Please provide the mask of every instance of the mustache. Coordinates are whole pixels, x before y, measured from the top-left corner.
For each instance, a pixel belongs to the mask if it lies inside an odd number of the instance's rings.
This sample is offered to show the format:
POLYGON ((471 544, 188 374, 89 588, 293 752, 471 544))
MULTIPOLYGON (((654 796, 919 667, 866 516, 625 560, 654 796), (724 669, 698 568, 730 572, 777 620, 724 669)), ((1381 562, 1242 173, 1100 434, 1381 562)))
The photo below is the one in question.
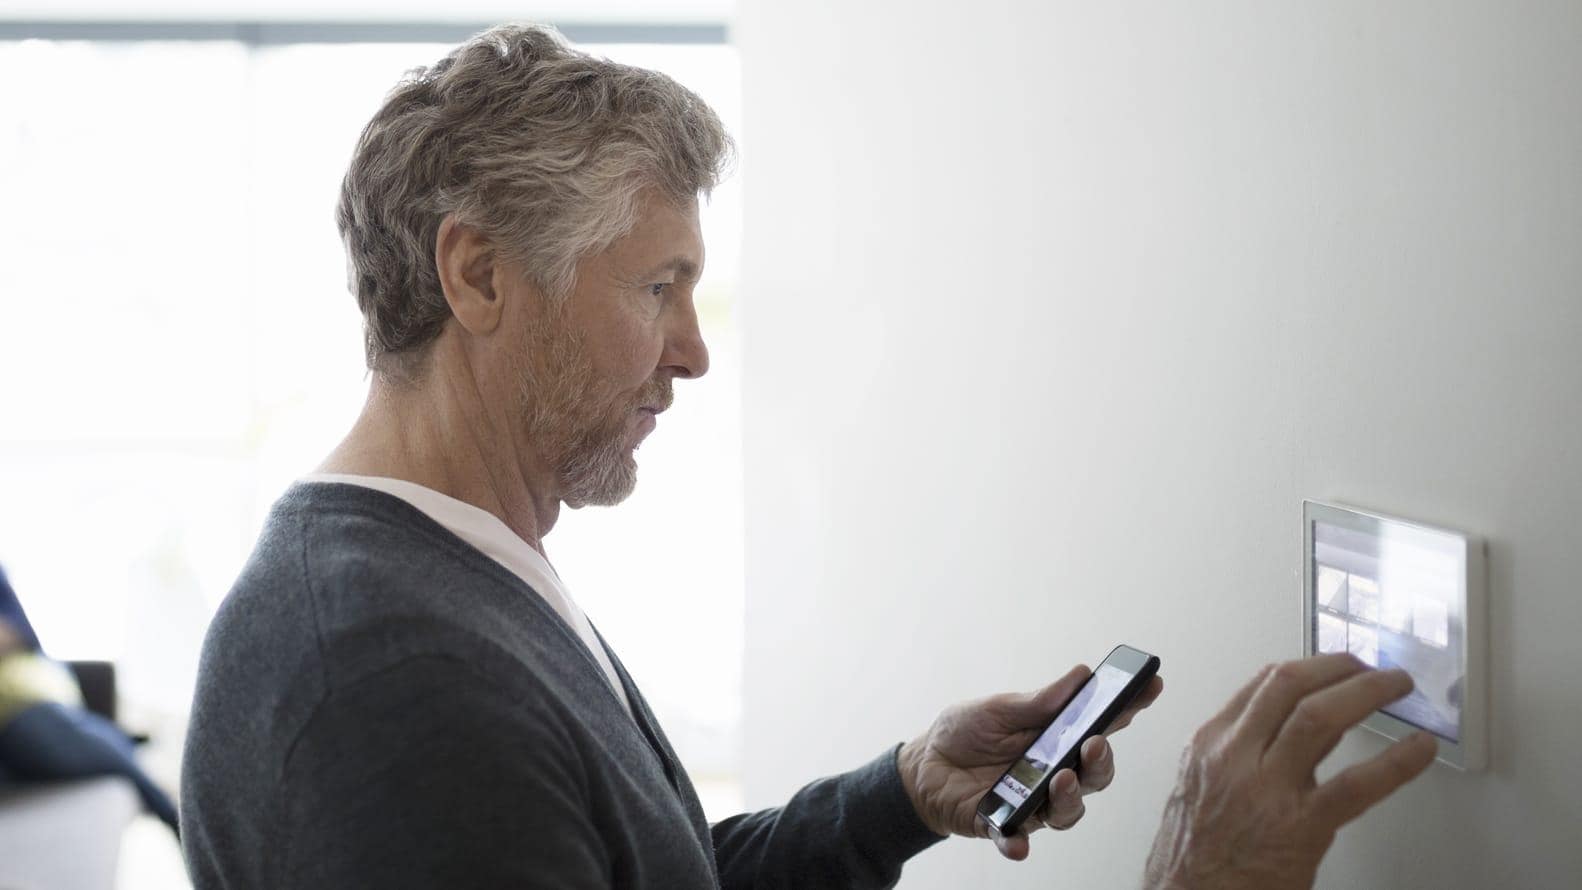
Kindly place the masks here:
POLYGON ((653 406, 662 411, 668 409, 674 401, 673 388, 673 381, 667 377, 656 377, 644 386, 638 397, 638 403, 640 407, 653 406))

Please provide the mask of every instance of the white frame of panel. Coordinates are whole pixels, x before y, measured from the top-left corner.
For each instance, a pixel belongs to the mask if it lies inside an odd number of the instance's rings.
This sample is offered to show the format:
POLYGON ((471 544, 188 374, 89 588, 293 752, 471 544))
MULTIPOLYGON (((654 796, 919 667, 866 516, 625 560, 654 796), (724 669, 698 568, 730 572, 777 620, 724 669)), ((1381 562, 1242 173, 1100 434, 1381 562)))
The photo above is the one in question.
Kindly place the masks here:
MULTIPOLYGON (((1428 525, 1332 503, 1303 500, 1303 560, 1301 594, 1304 656, 1316 655, 1316 590, 1314 524, 1317 520, 1342 528, 1377 536, 1385 528, 1405 537, 1427 534, 1452 537, 1460 542, 1464 572, 1461 577, 1462 654, 1465 672, 1458 742, 1436 735, 1439 761, 1458 770, 1473 771, 1482 769, 1487 759, 1487 687, 1486 640, 1487 628, 1486 564, 1483 541, 1466 533, 1428 525)), ((1402 739, 1422 728, 1378 710, 1360 725, 1389 739, 1402 739)))

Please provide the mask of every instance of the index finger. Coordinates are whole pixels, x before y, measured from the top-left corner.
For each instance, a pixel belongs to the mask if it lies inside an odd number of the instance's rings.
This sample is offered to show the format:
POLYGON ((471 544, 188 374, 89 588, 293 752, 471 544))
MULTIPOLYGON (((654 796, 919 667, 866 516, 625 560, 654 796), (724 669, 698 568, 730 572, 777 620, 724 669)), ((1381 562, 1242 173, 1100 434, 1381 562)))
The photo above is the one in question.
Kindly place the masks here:
POLYGON ((1298 703, 1266 751, 1265 761, 1278 771, 1294 776, 1309 775, 1315 767, 1338 743, 1344 733, 1376 710, 1410 693, 1413 687, 1411 677, 1403 670, 1364 671, 1312 694, 1298 703))
POLYGON ((1301 700, 1310 694, 1369 669, 1361 660, 1348 653, 1337 653, 1281 663, 1268 672, 1250 699, 1236 726, 1235 737, 1255 742, 1260 749, 1264 749, 1301 700))

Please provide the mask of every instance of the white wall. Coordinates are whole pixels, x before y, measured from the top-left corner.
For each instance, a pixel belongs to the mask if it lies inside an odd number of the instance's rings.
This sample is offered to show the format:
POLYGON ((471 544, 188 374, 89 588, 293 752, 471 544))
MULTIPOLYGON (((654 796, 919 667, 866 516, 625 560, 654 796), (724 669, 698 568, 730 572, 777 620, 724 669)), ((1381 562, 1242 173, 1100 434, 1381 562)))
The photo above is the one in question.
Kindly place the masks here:
MULTIPOLYGON (((1462 776, 1440 767, 1341 835, 1320 876, 1320 887, 1560 887, 1582 872, 1582 696, 1578 692, 1582 532, 1582 43, 1582 4, 1485 2, 903 3, 757 0, 740 10, 747 136, 744 322, 747 514, 747 767, 749 804, 770 805, 811 777, 851 766, 924 727, 941 705, 967 696, 1035 686, 1125 640, 1161 654, 1169 690, 1152 712, 1116 741, 1121 776, 1073 833, 1040 835, 1029 864, 1000 863, 988 844, 953 840, 913 862, 902 887, 1122 887, 1135 885, 1185 738, 1258 665, 1296 653, 1301 497, 1332 498, 1483 534, 1491 544, 1494 749, 1488 773, 1462 776)), ((1353 733, 1328 768, 1381 750, 1380 739, 1353 733)))

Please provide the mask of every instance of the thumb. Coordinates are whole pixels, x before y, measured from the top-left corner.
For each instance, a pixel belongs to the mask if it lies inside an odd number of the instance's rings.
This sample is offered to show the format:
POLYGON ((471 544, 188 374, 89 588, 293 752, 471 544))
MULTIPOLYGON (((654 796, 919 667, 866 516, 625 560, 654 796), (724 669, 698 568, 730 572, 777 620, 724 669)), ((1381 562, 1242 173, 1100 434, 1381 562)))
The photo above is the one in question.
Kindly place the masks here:
POLYGON ((1085 665, 1079 663, 1057 680, 1039 690, 1017 697, 1010 703, 1009 716, 1022 725, 1032 726, 1047 723, 1089 677, 1092 671, 1085 665))

